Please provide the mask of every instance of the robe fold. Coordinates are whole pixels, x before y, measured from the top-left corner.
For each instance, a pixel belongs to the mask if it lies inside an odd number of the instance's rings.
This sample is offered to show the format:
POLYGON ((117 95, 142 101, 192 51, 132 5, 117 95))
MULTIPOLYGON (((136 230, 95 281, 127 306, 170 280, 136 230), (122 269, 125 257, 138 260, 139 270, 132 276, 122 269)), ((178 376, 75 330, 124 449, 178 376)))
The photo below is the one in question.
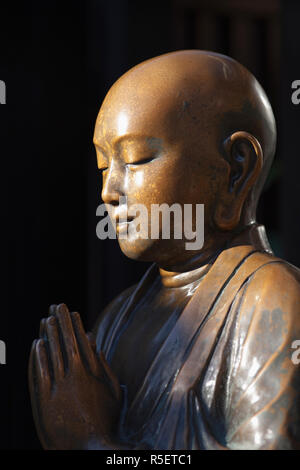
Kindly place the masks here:
MULTIPOLYGON (((292 345, 295 340, 300 340, 300 296, 299 271, 287 263, 250 245, 231 247, 221 252, 177 319, 166 339, 160 346, 133 400, 124 404, 123 413, 119 428, 119 438, 137 448, 190 450, 211 449, 300 449, 300 366, 292 361, 292 345)), ((157 266, 153 264, 138 284, 124 292, 105 309, 98 322, 95 330, 97 349, 102 350, 110 363, 118 343, 134 309, 145 295, 159 274, 157 266)), ((136 347, 140 342, 137 337, 127 348, 136 347)))

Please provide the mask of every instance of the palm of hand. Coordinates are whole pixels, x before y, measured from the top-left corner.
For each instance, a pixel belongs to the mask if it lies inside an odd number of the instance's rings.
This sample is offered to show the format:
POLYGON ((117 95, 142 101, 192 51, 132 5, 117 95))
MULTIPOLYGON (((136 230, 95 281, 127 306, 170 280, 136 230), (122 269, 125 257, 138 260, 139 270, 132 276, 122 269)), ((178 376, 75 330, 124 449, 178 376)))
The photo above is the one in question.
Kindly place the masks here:
POLYGON ((89 448, 93 442, 104 445, 110 438, 119 416, 121 405, 121 394, 118 382, 102 355, 98 359, 92 345, 85 333, 78 313, 70 313, 65 305, 52 306, 52 315, 41 321, 40 339, 35 341, 32 347, 29 364, 29 384, 35 422, 39 437, 45 449, 76 449, 89 448))

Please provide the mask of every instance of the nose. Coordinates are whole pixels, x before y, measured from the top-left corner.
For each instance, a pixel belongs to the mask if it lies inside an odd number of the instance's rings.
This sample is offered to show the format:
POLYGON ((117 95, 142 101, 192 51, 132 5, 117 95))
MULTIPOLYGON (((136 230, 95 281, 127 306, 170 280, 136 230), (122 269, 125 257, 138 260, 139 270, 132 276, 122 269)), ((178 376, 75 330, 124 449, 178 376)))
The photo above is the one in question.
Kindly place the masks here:
POLYGON ((125 176, 123 171, 121 165, 112 159, 111 163, 107 171, 103 175, 103 184, 101 196, 103 201, 105 204, 118 205, 119 203, 119 198, 124 195, 124 178, 125 176))

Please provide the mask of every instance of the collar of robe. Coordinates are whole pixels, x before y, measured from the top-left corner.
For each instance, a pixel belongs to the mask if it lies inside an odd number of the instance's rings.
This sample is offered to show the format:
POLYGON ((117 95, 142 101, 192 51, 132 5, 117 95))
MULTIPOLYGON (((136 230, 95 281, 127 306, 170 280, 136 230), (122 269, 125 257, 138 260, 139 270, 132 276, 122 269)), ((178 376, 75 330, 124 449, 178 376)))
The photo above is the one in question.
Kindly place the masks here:
MULTIPOLYGON (((209 271, 219 252, 208 260, 206 259, 205 263, 195 269, 189 270, 182 272, 174 272, 159 268, 160 275, 163 286, 172 288, 177 287, 182 287, 200 281, 209 271)), ((272 252, 266 235, 264 226, 255 223, 248 226, 232 238, 223 249, 227 249, 234 246, 241 245, 250 245, 257 249, 272 254, 272 252)))

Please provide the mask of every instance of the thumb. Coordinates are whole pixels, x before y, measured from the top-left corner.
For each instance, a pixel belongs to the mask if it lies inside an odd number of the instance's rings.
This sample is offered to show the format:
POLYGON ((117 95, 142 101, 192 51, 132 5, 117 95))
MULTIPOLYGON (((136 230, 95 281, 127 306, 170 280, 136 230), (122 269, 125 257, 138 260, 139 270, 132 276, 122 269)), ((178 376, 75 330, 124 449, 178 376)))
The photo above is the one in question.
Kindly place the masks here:
POLYGON ((94 352, 96 353, 96 340, 95 335, 91 332, 87 332, 86 335, 91 346, 94 352))
POLYGON ((118 378, 112 370, 107 361, 102 350, 99 353, 99 360, 103 367, 107 380, 108 383, 117 401, 121 401, 121 396, 122 394, 118 378))

